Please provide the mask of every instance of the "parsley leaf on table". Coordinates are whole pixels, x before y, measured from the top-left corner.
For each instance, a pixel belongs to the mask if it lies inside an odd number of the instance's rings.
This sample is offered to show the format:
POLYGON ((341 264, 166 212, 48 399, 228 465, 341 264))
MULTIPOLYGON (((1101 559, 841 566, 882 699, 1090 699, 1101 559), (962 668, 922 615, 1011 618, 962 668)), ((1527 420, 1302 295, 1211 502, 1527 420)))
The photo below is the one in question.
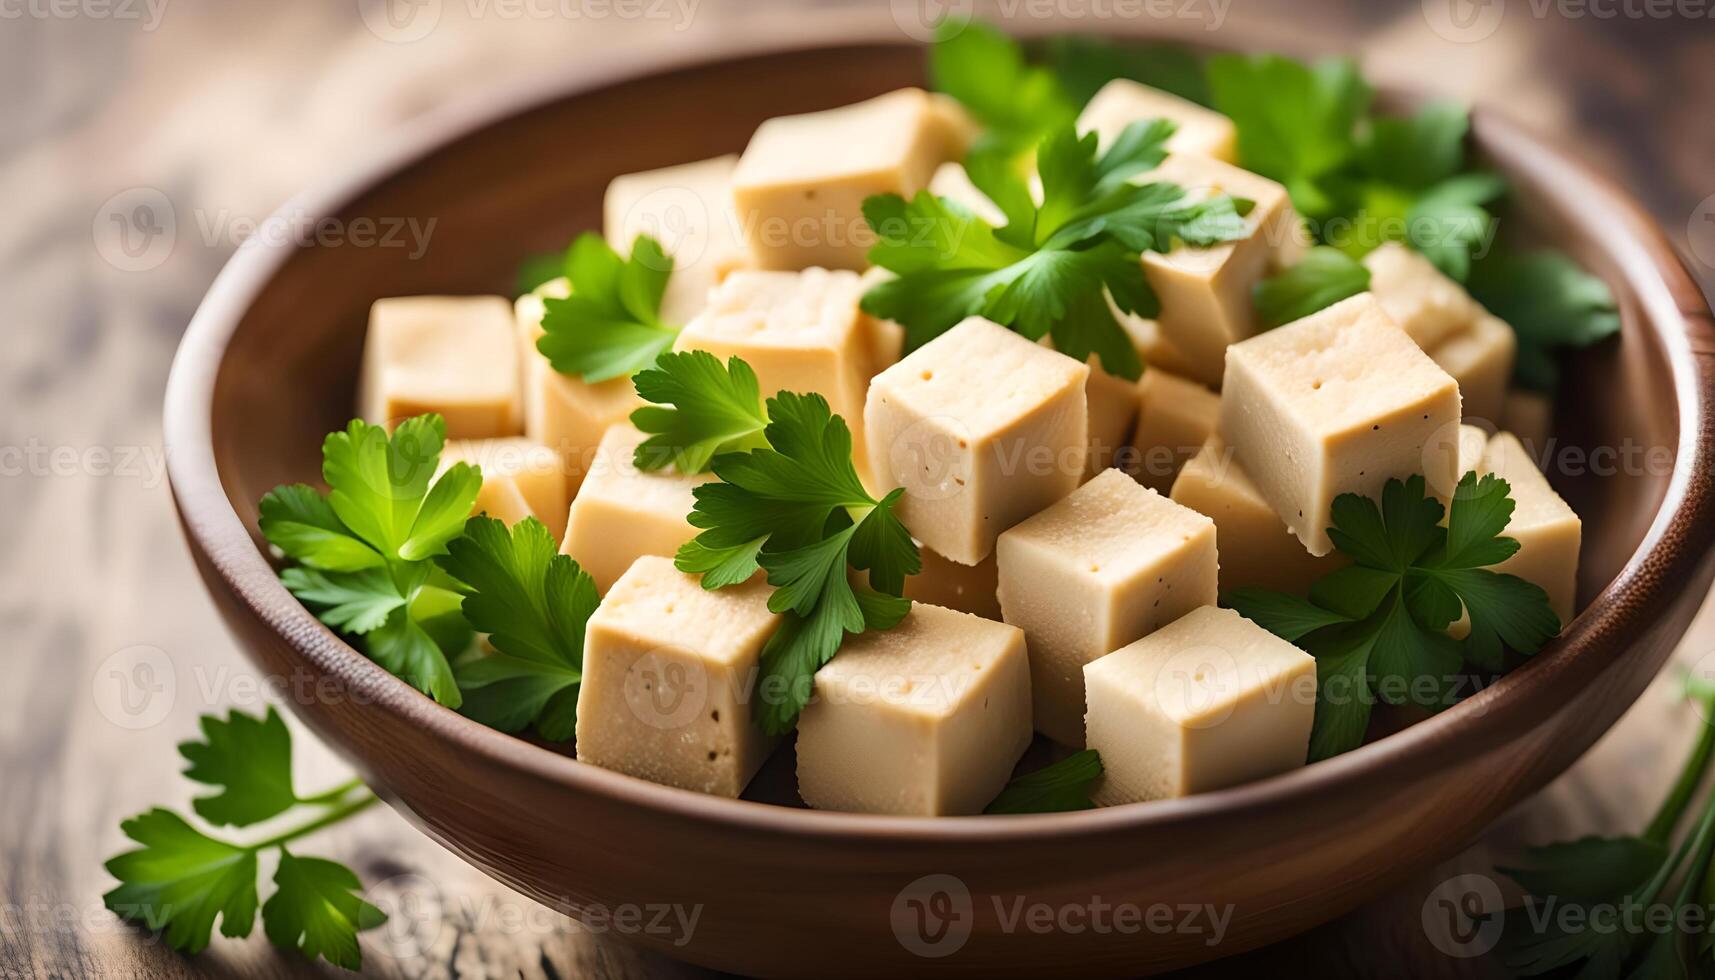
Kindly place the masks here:
POLYGON ((1334 500, 1328 532, 1336 548, 1354 562, 1325 576, 1311 586, 1308 599, 1262 589, 1237 589, 1226 597, 1230 607, 1317 657, 1318 700, 1309 753, 1312 761, 1330 757, 1360 745, 1376 695, 1390 703, 1414 703, 1433 710, 1444 706, 1446 684, 1466 660, 1489 671, 1502 668, 1504 647, 1528 656, 1558 634, 1561 625, 1541 587, 1489 568, 1518 551, 1518 541, 1500 536, 1514 511, 1507 483, 1490 474, 1479 478, 1473 471, 1460 480, 1449 510, 1427 494, 1424 477, 1388 481, 1379 501, 1347 493, 1334 500), (1470 633, 1464 641, 1454 640, 1446 630, 1463 612, 1470 617, 1470 633))
POLYGON ((652 364, 658 355, 671 348, 680 326, 662 322, 659 307, 675 264, 655 239, 641 234, 634 240, 629 258, 622 258, 600 235, 587 232, 576 239, 566 254, 565 272, 571 286, 570 296, 544 299, 543 333, 536 345, 559 373, 583 378, 591 383, 627 376, 652 364))
POLYGON ((1253 304, 1263 326, 1271 328, 1303 318, 1369 288, 1370 272, 1365 266, 1342 251, 1326 246, 1318 246, 1309 250, 1301 260, 1278 274, 1262 279, 1253 289, 1253 304))
POLYGON ((178 746, 181 754, 190 764, 183 774, 193 781, 221 788, 221 792, 193 800, 195 812, 213 825, 248 826, 281 814, 299 802, 292 783, 291 735, 277 712, 270 706, 262 719, 233 710, 224 721, 214 714, 201 717, 202 741, 187 741, 178 746))
POLYGON ((325 497, 306 485, 281 486, 260 501, 260 528, 267 539, 300 566, 283 569, 280 580, 328 626, 358 637, 371 659, 444 704, 455 708, 462 701, 447 658, 470 641, 470 632, 457 613, 453 584, 429 561, 460 534, 482 484, 481 470, 461 461, 435 477, 445 438, 444 419, 431 413, 402 421, 390 437, 384 428, 357 420, 323 440, 323 476, 331 491, 325 497))
POLYGON ((1080 137, 1067 125, 1044 138, 1037 155, 1043 202, 1035 204, 1023 176, 991 155, 975 154, 968 163, 971 181, 1005 213, 1008 222, 998 229, 955 202, 922 191, 910 201, 892 194, 868 197, 863 213, 880 240, 870 251, 870 261, 897 274, 869 289, 861 303, 866 312, 904 325, 907 350, 916 349, 970 315, 982 315, 1035 341, 1048 334, 1061 351, 1080 360, 1096 353, 1107 372, 1134 380, 1142 372, 1135 348, 1106 305, 1104 292, 1125 312, 1154 317, 1160 307, 1141 270, 1140 251, 1168 251, 1178 242, 1200 247, 1241 237, 1246 229, 1236 201, 1224 194, 1199 200, 1170 182, 1130 183, 1162 161, 1172 124, 1156 120, 1132 124, 1102 153, 1094 133, 1080 137))
POLYGON ((845 634, 892 627, 909 611, 910 601, 901 597, 905 578, 920 571, 922 561, 915 545, 894 512, 900 489, 876 499, 862 486, 852 461, 852 438, 844 420, 832 412, 823 396, 782 391, 767 401, 766 447, 715 456, 712 469, 721 481, 695 487, 696 506, 687 519, 702 532, 679 550, 674 563, 682 571, 701 574, 704 589, 717 589, 745 581, 760 568, 774 588, 768 608, 787 617, 763 650, 759 689, 765 694, 759 716, 764 730, 774 735, 789 730, 807 701, 814 673, 836 653, 845 634), (853 587, 847 568, 867 572, 868 587, 853 587))
POLYGON ((634 465, 641 471, 659 470, 670 463, 681 473, 704 472, 717 454, 751 449, 764 444, 762 433, 769 420, 763 409, 758 380, 752 368, 739 357, 731 357, 723 368, 718 358, 704 350, 662 353, 652 367, 638 373, 633 381, 640 398, 653 404, 635 410, 630 417, 634 426, 651 436, 634 449, 634 465))
POLYGON ((560 553, 548 528, 532 516, 508 528, 499 520, 480 516, 469 519, 463 536, 453 541, 438 564, 461 583, 463 615, 476 630, 487 634, 495 651, 459 661, 454 672, 466 698, 461 710, 468 716, 503 732, 516 732, 533 723, 544 738, 559 742, 574 737, 585 628, 599 601, 593 579, 569 557, 560 553))
POLYGON ((223 936, 244 937, 252 930, 257 909, 256 856, 253 851, 204 836, 171 811, 155 808, 121 823, 123 834, 143 847, 111 858, 104 867, 121 883, 103 897, 108 908, 125 919, 139 922, 152 931, 164 930, 164 937, 172 948, 193 954, 207 947, 216 917, 220 916, 223 936))
POLYGON ((318 956, 351 971, 361 969, 362 957, 357 938, 358 933, 385 924, 386 914, 360 897, 361 884, 355 874, 343 865, 324 859, 294 856, 282 847, 274 882, 277 889, 262 907, 265 934, 274 945, 288 949, 296 948, 310 958, 318 956))
POLYGON ((1027 64, 1022 47, 1005 33, 985 24, 974 22, 943 34, 931 48, 929 69, 933 87, 957 99, 984 128, 976 148, 1016 156, 1034 148, 1042 135, 1057 127, 1071 124, 1080 109, 1051 70, 1027 64))
POLYGON ((1618 332, 1621 323, 1614 298, 1603 280, 1584 272, 1564 253, 1547 250, 1523 254, 1496 250, 1474 265, 1469 285, 1473 295, 1485 308, 1514 327, 1519 343, 1514 379, 1523 386, 1551 392, 1559 378, 1556 354, 1561 350, 1592 345, 1618 332))
POLYGON ((1099 754, 1094 749, 1084 749, 1046 767, 1012 779, 1001 792, 983 811, 988 814, 1018 814, 1074 811, 1094 808, 1089 793, 1094 781, 1102 775, 1103 769, 1099 754))

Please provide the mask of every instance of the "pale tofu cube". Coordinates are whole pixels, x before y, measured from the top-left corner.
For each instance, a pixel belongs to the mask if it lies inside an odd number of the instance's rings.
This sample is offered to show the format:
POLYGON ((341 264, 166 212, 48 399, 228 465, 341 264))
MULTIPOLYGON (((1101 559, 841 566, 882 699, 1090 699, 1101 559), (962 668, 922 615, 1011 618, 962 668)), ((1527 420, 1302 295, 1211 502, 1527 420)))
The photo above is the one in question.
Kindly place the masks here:
POLYGON ((933 174, 928 189, 934 196, 945 198, 963 206, 977 217, 996 227, 1004 226, 1007 222, 1005 215, 970 179, 968 173, 962 163, 950 161, 940 165, 933 174))
POLYGON ((366 337, 359 396, 360 412, 366 421, 391 428, 402 420, 426 413, 439 413, 445 420, 447 438, 470 439, 517 435, 521 428, 519 369, 509 303, 502 297, 417 296, 382 299, 372 305, 366 337))
POLYGON ((866 632, 845 640, 838 654, 815 674, 814 696, 799 718, 796 751, 800 797, 811 807, 841 811, 926 816, 977 814, 1001 791, 1031 740, 1030 680, 1023 634, 1014 627, 928 604, 914 603, 908 615, 891 630, 866 632))
POLYGON ((825 396, 833 412, 843 417, 851 429, 857 458, 864 459, 862 414, 871 358, 871 332, 858 307, 864 288, 859 275, 850 271, 813 268, 798 272, 736 271, 714 291, 707 309, 679 332, 675 350, 706 350, 724 361, 735 356, 745 360, 756 373, 764 400, 780 391, 815 392, 825 396))
MULTIPOLYGON (((898 361, 903 354, 905 339, 905 328, 895 321, 882 319, 863 312, 860 306, 860 317, 867 334, 870 359, 866 379, 898 361)), ((894 274, 878 265, 866 271, 860 278, 861 292, 866 293, 878 283, 892 278, 894 274)))
POLYGON ((699 578, 678 571, 668 558, 644 557, 637 560, 613 586, 587 624, 576 730, 578 761, 662 784, 725 797, 738 797, 777 744, 778 738, 764 735, 753 712, 751 685, 760 668, 760 653, 781 620, 766 607, 771 590, 759 577, 741 585, 712 591, 703 589, 699 578))
POLYGON ((1099 357, 1091 355, 1087 361, 1089 375, 1085 388, 1088 413, 1089 446, 1084 476, 1088 479, 1123 461, 1139 413, 1140 395, 1138 384, 1109 373, 1101 367, 1099 357))
POLYGON ((903 89, 856 104, 820 112, 769 119, 756 129, 733 174, 733 195, 739 222, 759 268, 791 271, 814 266, 859 270, 867 267, 867 251, 876 238, 861 214, 864 198, 889 192, 908 198, 927 187, 937 165, 962 155, 968 135, 942 102, 919 89, 903 89))
POLYGON ((1146 369, 1156 368, 1183 377, 1189 377, 1192 372, 1191 362, 1173 346, 1162 333, 1159 321, 1128 314, 1113 307, 1117 319, 1131 338, 1146 369))
POLYGON ((1221 408, 1221 397, 1199 384, 1163 370, 1146 368, 1137 385, 1140 407, 1136 425, 1126 457, 1125 469, 1137 482, 1163 493, 1168 492, 1183 465, 1200 451, 1218 424, 1221 408))
POLYGON ((439 457, 442 472, 459 461, 480 467, 483 482, 471 514, 486 514, 510 526, 528 517, 534 517, 545 525, 557 541, 565 532, 569 503, 567 482, 560 454, 527 438, 511 437, 499 439, 448 441, 439 457))
POLYGON ((1517 348, 1517 337, 1510 325, 1485 311, 1479 311, 1477 318, 1468 329, 1456 333, 1429 350, 1431 358, 1458 382, 1461 394, 1463 416, 1499 428, 1517 348))
POLYGON ((710 291, 732 271, 750 264, 748 246, 744 243, 732 200, 732 178, 739 159, 735 153, 716 158, 617 177, 609 183, 604 199, 604 229, 608 244, 622 255, 629 253, 638 234, 646 234, 661 243, 664 253, 673 259, 673 268, 661 304, 661 317, 665 323, 682 326, 706 306, 710 291))
POLYGON ((1223 193, 1256 202, 1244 219, 1247 231, 1243 238, 1207 247, 1179 246, 1166 253, 1152 252, 1143 254, 1144 275, 1159 297, 1161 310, 1158 322, 1165 339, 1186 359, 1191 378, 1211 387, 1220 386, 1226 347, 1256 334, 1261 327, 1252 305, 1252 288, 1266 275, 1295 261, 1306 246, 1303 228, 1284 187, 1275 181, 1214 159, 1176 153, 1140 180, 1172 182, 1201 198, 1223 193))
POLYGON ((592 576, 599 591, 606 593, 635 560, 643 556, 671 557, 698 532, 686 521, 695 504, 693 488, 716 479, 711 473, 683 474, 670 467, 642 472, 633 465, 634 450, 648 437, 627 422, 610 426, 593 457, 591 467, 570 508, 566 534, 560 550, 578 562, 592 576))
POLYGON ((1481 472, 1482 460, 1489 438, 1488 432, 1477 426, 1461 423, 1458 432, 1457 457, 1458 462, 1454 472, 1461 478, 1468 472, 1481 472))
POLYGON ((1088 746, 1099 752, 1105 770, 1092 796, 1101 806, 1173 798, 1231 787, 1304 766, 1316 704, 1315 658, 1232 611, 1206 605, 1163 628, 1086 666, 1088 746))
POLYGON ((1270 506, 1218 434, 1212 434, 1199 452, 1183 466, 1172 486, 1171 499, 1208 517, 1215 523, 1219 545, 1219 588, 1222 593, 1249 586, 1304 596, 1314 581, 1347 563, 1338 552, 1320 557, 1311 555, 1270 506))
POLYGON ((1219 429, 1264 497, 1312 553, 1325 556, 1333 547, 1327 533, 1332 499, 1346 492, 1376 498, 1387 480, 1423 474, 1432 493, 1455 486, 1460 399, 1457 382, 1430 359, 1386 313, 1372 294, 1362 293, 1306 317, 1233 346, 1228 352, 1219 429))
POLYGON ((973 316, 875 376, 869 388, 864 416, 869 444, 870 472, 889 486, 905 488, 897 509, 903 523, 916 539, 952 561, 975 566, 990 554, 999 533, 1071 492, 1081 480, 1087 455, 1086 365, 1034 343, 990 321, 973 316))
POLYGON ((560 277, 517 299, 515 308, 518 336, 521 343, 524 429, 527 438, 560 454, 569 492, 575 490, 590 467, 598 444, 609 427, 627 419, 632 411, 643 405, 630 378, 617 378, 594 384, 557 372, 535 344, 543 334, 542 322, 547 298, 563 298, 570 294, 568 281, 560 277))
POLYGON ((1001 535, 997 544, 998 593, 1004 621, 1024 629, 1029 649, 1035 727, 1053 740, 1072 747, 1083 744, 1084 665, 1217 598, 1217 531, 1211 519, 1141 486, 1119 471, 1106 471, 1064 499, 1001 535))
POLYGON ((951 561, 924 547, 920 547, 921 573, 906 578, 903 595, 912 600, 956 610, 996 621, 1003 620, 997 594, 998 584, 997 562, 993 554, 973 567, 951 561))
POLYGON ((1079 133, 1096 132, 1104 149, 1131 123, 1159 118, 1172 122, 1178 127, 1167 143, 1169 152, 1200 155, 1231 163, 1236 158, 1236 125, 1227 116, 1170 93, 1127 79, 1115 79, 1103 86, 1086 105, 1076 121, 1079 133))
POLYGON ((1565 501, 1555 492, 1524 445, 1512 433, 1500 432, 1490 440, 1481 460, 1481 473, 1491 473, 1507 482, 1516 507, 1503 535, 1520 541, 1520 551, 1492 569, 1533 582, 1547 592, 1554 610, 1564 624, 1569 623, 1575 611, 1576 581, 1581 539, 1581 520, 1565 501))
POLYGON ((1481 311, 1462 286, 1439 271, 1428 259, 1402 243, 1388 242, 1371 251, 1362 261, 1371 274, 1370 289, 1391 318, 1423 349, 1428 350, 1471 325, 1481 311))
POLYGON ((1553 430, 1554 407, 1552 397, 1544 393, 1523 389, 1515 389, 1506 394, 1502 409, 1500 429, 1511 432, 1536 456, 1546 453, 1553 430))

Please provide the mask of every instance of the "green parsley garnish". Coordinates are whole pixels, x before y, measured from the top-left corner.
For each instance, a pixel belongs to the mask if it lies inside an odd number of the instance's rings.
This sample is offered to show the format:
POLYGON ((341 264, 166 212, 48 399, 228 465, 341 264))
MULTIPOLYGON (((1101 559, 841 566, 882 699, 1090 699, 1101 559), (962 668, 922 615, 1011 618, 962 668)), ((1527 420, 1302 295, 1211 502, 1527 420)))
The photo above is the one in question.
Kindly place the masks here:
POLYGON ((760 568, 774 588, 768 608, 786 619, 762 651, 759 717, 764 730, 773 735, 789 731, 809 697, 814 672, 835 655, 846 634, 893 627, 909 611, 910 601, 901 597, 905 578, 921 570, 917 548, 894 512, 900 488, 877 500, 864 488, 852 462, 852 437, 843 419, 833 414, 823 396, 782 391, 767 401, 766 447, 716 456, 711 467, 720 481, 695 487, 696 506, 687 519, 702 532, 679 550, 674 564, 682 571, 702 575, 703 588, 716 589, 744 582, 760 568), (847 568, 867 572, 868 587, 853 587, 847 568))
POLYGON ((437 561, 461 585, 463 615, 475 629, 488 635, 493 652, 461 659, 455 667, 457 681, 465 696, 462 713, 503 732, 517 732, 532 724, 545 739, 558 742, 574 737, 585 628, 599 601, 593 578, 568 556, 560 554, 547 527, 531 516, 509 530, 500 520, 482 516, 470 518, 463 533, 437 561))
POLYGON ((1354 563, 1326 575, 1311 586, 1308 599, 1262 589, 1236 589, 1225 598, 1233 609, 1317 657, 1318 699, 1310 747, 1312 761, 1336 755, 1361 745, 1375 696, 1393 704, 1412 703, 1433 710, 1444 707, 1448 688, 1465 661, 1491 672, 1502 668, 1504 647, 1529 656, 1558 634, 1561 625, 1543 589, 1522 579, 1489 569, 1518 551, 1518 541, 1501 536, 1515 507, 1505 481, 1471 472, 1460 481, 1449 509, 1427 494, 1424 477, 1387 481, 1380 501, 1345 493, 1333 502, 1329 534, 1336 548, 1354 563), (1446 630, 1464 612, 1470 619, 1470 633, 1463 641, 1453 639, 1446 630))
POLYGON ((1614 299, 1605 282, 1583 271, 1566 255, 1552 250, 1520 254, 1496 250, 1475 265, 1470 283, 1472 294, 1485 308, 1511 325, 1518 336, 1519 344, 1514 379, 1523 386, 1551 392, 1557 383, 1559 371, 1556 354, 1566 349, 1592 345, 1618 332, 1621 323, 1614 299))
POLYGON ((1099 755, 1094 749, 1084 749, 1048 766, 1012 779, 983 812, 990 814, 1015 814, 1075 811, 1090 809, 1095 806, 1090 797, 1091 786, 1104 773, 1099 755))
POLYGON ((717 454, 758 448, 766 443, 761 433, 768 423, 755 373, 744 360, 732 356, 724 367, 717 357, 703 350, 660 354, 653 367, 638 373, 633 380, 640 398, 653 404, 635 410, 629 418, 640 431, 652 434, 634 450, 634 466, 643 471, 659 470, 670 463, 681 473, 704 472, 717 454))
POLYGON ((370 658, 443 704, 456 708, 462 701, 447 658, 468 646, 472 635, 457 611, 458 597, 453 584, 431 562, 461 531, 482 484, 481 469, 459 462, 435 479, 446 428, 441 416, 430 414, 403 421, 390 438, 384 428, 357 420, 323 440, 323 477, 332 491, 325 497, 304 484, 277 487, 260 501, 260 528, 267 540, 299 564, 281 571, 282 582, 329 626, 359 638, 370 658))
POLYGON ((1284 271, 1260 281, 1253 289, 1253 305, 1263 325, 1270 328, 1303 318, 1369 288, 1370 272, 1364 265, 1340 250, 1325 246, 1318 246, 1309 250, 1300 261, 1284 271))
POLYGON ((1126 312, 1149 317, 1159 313, 1159 302, 1142 274, 1139 252, 1171 250, 1177 242, 1201 247, 1241 237, 1245 231, 1239 203, 1224 194, 1198 200, 1171 182, 1131 183, 1163 160, 1172 124, 1157 120, 1132 124, 1101 154, 1095 133, 1080 137, 1067 125, 1044 139, 1037 153, 1037 166, 1042 182, 1042 204, 1034 203, 1027 183, 1009 163, 992 155, 975 154, 966 162, 971 180, 1007 217, 998 229, 955 202, 922 191, 909 203, 897 195, 875 195, 864 202, 865 217, 880 239, 870 252, 870 261, 897 274, 867 291, 861 304, 866 312, 904 325, 907 350, 916 349, 970 315, 982 315, 1035 341, 1049 334, 1057 349, 1081 361, 1096 353, 1107 372, 1135 380, 1142 370, 1134 345, 1113 317, 1105 296, 1126 312))
POLYGON ((559 373, 579 377, 591 383, 627 376, 651 364, 659 354, 670 349, 681 325, 669 325, 660 319, 660 305, 675 263, 652 237, 640 235, 634 240, 629 258, 623 258, 597 234, 587 232, 576 239, 565 256, 565 274, 572 288, 569 297, 544 299, 543 335, 536 344, 559 373))
POLYGON ((291 856, 284 845, 348 818, 375 804, 378 799, 355 780, 318 795, 300 798, 292 788, 290 735, 272 708, 262 720, 234 711, 226 721, 206 715, 201 722, 207 741, 185 743, 179 749, 193 764, 187 775, 196 780, 225 787, 220 795, 195 800, 197 812, 214 822, 247 825, 303 807, 317 811, 313 819, 248 846, 210 837, 170 810, 157 807, 121 823, 123 834, 142 847, 114 856, 104 866, 120 883, 103 897, 107 907, 121 917, 162 934, 171 948, 192 954, 207 947, 217 918, 223 935, 236 938, 251 934, 258 907, 258 853, 278 849, 280 856, 275 892, 261 908, 265 933, 277 945, 357 971, 363 962, 356 934, 384 923, 386 916, 359 896, 360 882, 347 868, 329 861, 291 856))
POLYGON ((986 24, 974 21, 944 35, 931 47, 929 69, 933 87, 957 99, 985 129, 975 149, 1014 158, 1033 149, 1045 134, 1073 122, 1081 105, 1068 95, 1053 71, 1027 64, 1022 48, 1009 36, 986 24))
POLYGON ((1057 36, 1047 40, 1047 61, 1076 106, 1083 106, 1109 81, 1124 78, 1164 91, 1204 106, 1212 104, 1208 83, 1201 60, 1185 48, 1167 44, 1121 44, 1099 38, 1079 36, 1057 36))

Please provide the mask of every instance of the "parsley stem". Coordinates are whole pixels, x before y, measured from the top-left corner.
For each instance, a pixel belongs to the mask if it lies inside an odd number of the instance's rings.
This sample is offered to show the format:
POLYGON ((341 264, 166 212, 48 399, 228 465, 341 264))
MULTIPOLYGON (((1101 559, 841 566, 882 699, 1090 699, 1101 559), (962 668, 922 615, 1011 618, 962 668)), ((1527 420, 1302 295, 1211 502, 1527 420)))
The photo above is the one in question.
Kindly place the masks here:
POLYGON ((343 821, 380 801, 372 792, 363 796, 339 806, 314 820, 247 847, 246 850, 253 853, 282 845, 343 821))
POLYGON ((1715 725, 1705 721, 1698 739, 1669 794, 1655 814, 1643 835, 1646 840, 1664 841, 1669 837, 1683 815, 1697 787, 1703 779, 1711 757, 1715 752, 1715 725))
POLYGON ((338 803, 353 791, 364 786, 361 778, 354 778, 323 793, 313 796, 300 798, 299 802, 303 804, 316 805, 330 805, 338 803))

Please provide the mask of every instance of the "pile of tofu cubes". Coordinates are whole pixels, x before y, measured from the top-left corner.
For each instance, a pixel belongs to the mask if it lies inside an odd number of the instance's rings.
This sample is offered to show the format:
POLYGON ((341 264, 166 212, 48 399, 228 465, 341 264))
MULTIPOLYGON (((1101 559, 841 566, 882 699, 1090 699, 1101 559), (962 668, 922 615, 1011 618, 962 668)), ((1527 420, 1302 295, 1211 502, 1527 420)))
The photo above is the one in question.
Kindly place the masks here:
MULTIPOLYGON (((1501 473, 1520 504, 1508 532, 1525 545, 1504 567, 1543 586, 1569 619, 1580 526, 1512 434, 1487 435, 1507 416, 1514 334, 1413 251, 1387 244, 1368 255, 1374 288, 1304 319, 1263 333, 1250 303, 1252 286, 1302 255, 1306 234, 1282 186, 1234 165, 1234 127, 1224 116, 1130 81, 1113 81, 1088 105, 1079 126, 1110 140, 1132 121, 1165 116, 1179 125, 1156 179, 1255 200, 1241 240, 1144 256, 1143 271, 1163 303, 1158 320, 1121 317, 1148 369, 1133 383, 975 317, 902 358, 902 330, 861 312, 871 235, 860 213, 865 196, 930 189, 993 215, 958 163, 974 132, 956 104, 916 89, 763 124, 742 154, 615 178, 605 197, 605 235, 623 253, 638 232, 654 233, 676 260, 662 316, 684 326, 676 346, 746 359, 765 391, 819 391, 853 429, 859 471, 879 492, 901 485, 900 517, 923 549, 924 571, 907 583, 914 608, 898 628, 851 637, 816 677, 795 741, 800 797, 813 808, 911 815, 976 814, 1003 787, 1037 731, 1061 746, 1099 749, 1106 769, 1097 797, 1109 805, 1213 790, 1302 766, 1315 708, 1313 658, 1217 604, 1219 590, 1254 585, 1297 592, 1339 563, 1326 534, 1331 501, 1343 492, 1377 495, 1386 480, 1422 472, 1443 499, 1466 469, 1501 473)), ((693 489, 714 477, 634 468, 636 395, 628 378, 593 384, 558 374, 536 349, 546 299, 567 294, 563 279, 510 303, 500 297, 414 297, 378 301, 369 322, 360 411, 375 423, 439 411, 452 439, 443 460, 479 462, 486 478, 477 510, 510 522, 532 515, 550 526, 605 596, 588 627, 576 744, 580 760, 672 786, 737 797, 776 747, 755 722, 760 652, 778 625, 763 579, 711 593, 671 562, 692 535, 693 489)))

